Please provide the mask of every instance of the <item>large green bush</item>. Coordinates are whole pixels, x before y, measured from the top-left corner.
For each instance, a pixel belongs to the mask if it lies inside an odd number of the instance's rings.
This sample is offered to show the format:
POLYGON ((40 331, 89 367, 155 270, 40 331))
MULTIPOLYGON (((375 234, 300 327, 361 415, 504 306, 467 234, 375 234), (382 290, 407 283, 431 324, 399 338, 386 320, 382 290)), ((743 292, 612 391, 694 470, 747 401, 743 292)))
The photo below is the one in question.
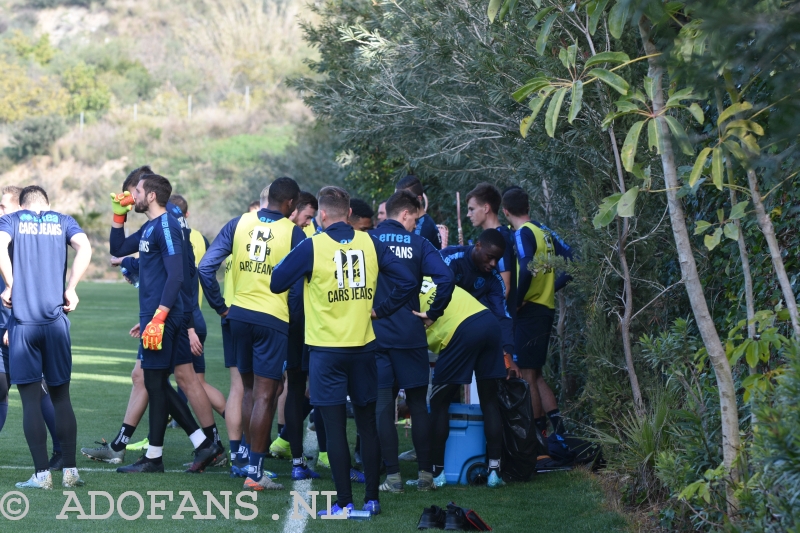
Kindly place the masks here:
POLYGON ((13 159, 21 160, 33 155, 47 154, 50 148, 67 130, 63 117, 52 115, 50 116, 30 117, 18 123, 14 128, 11 138, 11 145, 8 150, 13 159))

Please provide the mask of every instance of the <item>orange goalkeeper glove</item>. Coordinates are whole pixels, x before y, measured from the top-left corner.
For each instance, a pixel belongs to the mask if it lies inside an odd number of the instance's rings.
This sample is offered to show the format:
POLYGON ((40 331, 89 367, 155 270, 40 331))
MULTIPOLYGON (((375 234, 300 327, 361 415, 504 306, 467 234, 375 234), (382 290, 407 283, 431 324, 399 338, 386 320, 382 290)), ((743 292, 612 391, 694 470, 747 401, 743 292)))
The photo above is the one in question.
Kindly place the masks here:
POLYGON ((125 191, 124 193, 111 193, 112 205, 114 215, 113 219, 115 223, 125 224, 127 214, 132 208, 135 202, 129 191, 125 191))
POLYGON ((147 325, 141 335, 143 349, 152 350, 161 350, 162 348, 163 335, 165 327, 164 323, 168 315, 168 313, 158 308, 152 319, 147 325))

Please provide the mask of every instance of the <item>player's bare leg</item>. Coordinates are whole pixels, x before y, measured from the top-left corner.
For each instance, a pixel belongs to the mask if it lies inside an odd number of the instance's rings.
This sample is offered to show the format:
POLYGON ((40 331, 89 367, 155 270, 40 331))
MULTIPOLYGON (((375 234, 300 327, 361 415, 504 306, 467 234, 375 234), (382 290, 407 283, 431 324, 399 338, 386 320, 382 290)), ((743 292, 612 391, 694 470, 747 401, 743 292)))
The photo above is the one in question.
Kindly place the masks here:
POLYGON ((222 393, 212 385, 205 381, 205 374, 201 373, 202 374, 196 374, 212 406, 213 410, 217 412, 220 416, 227 415, 225 412, 226 408, 226 399, 222 393))
POLYGON ((193 367, 190 363, 175 366, 174 373, 178 385, 184 392, 202 428, 207 428, 215 424, 211 403, 193 367))
POLYGON ((283 488, 282 485, 271 482, 262 470, 262 463, 267 452, 267 448, 270 441, 270 432, 278 399, 282 391, 282 381, 256 376, 252 373, 242 374, 245 391, 245 399, 249 397, 252 406, 249 416, 248 442, 250 443, 250 458, 248 470, 248 476, 245 482, 245 487, 257 490, 283 488))

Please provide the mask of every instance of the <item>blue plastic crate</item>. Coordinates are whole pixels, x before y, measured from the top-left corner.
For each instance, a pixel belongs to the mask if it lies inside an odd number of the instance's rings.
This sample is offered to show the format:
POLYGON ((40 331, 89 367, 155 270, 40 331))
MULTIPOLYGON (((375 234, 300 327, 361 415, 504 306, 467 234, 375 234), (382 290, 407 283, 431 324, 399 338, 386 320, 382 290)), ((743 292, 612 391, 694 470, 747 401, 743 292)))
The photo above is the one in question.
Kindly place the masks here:
POLYGON ((467 474, 470 468, 478 462, 485 466, 486 449, 483 416, 479 405, 451 404, 449 410, 449 423, 450 431, 446 446, 444 472, 448 484, 468 484, 468 478, 467 474))

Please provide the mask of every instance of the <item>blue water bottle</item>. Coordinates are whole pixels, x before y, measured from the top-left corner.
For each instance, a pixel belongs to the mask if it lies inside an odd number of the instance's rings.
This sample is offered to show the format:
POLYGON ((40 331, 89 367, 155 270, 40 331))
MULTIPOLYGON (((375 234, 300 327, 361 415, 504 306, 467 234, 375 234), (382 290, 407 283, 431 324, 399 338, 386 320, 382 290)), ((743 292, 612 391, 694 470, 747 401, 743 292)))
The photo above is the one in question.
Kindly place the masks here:
POLYGON ((139 287, 139 276, 122 266, 121 265, 120 270, 123 276, 130 281, 133 286, 138 289, 139 287))

